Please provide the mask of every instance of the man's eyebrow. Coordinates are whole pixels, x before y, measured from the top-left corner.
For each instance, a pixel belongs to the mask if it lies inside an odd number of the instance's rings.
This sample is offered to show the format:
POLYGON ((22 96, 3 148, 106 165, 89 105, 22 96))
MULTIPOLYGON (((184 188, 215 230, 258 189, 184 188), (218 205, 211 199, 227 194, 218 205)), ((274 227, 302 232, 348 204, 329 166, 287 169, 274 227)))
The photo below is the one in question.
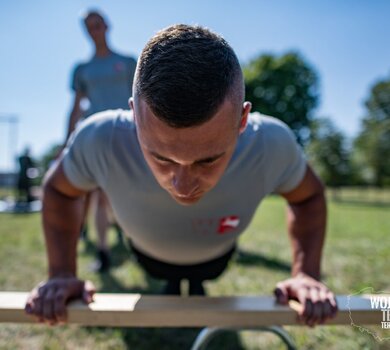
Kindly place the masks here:
MULTIPOLYGON (((225 153, 226 152, 221 152, 221 153, 207 157, 200 159, 194 161, 194 165, 196 163, 207 163, 212 162, 222 157, 225 153)), ((149 153, 158 159, 169 161, 175 163, 177 163, 171 159, 168 158, 161 155, 156 152, 152 151, 149 153)))
POLYGON ((212 156, 201 159, 195 161, 195 163, 203 163, 212 162, 222 157, 225 153, 226 152, 223 152, 212 156))

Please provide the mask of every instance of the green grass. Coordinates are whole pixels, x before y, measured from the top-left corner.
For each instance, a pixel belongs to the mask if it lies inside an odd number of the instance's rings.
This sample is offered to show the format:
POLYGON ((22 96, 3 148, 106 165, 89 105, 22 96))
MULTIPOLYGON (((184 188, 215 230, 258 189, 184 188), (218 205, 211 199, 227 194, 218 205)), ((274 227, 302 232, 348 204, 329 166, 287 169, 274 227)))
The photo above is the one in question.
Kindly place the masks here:
MULTIPOLYGON (((379 290, 390 290, 388 258, 390 254, 390 206, 345 202, 331 202, 329 206, 329 219, 328 234, 323 262, 324 282, 338 294, 350 294, 369 286, 379 290)), ((281 198, 271 197, 263 202, 251 225, 243 235, 240 242, 240 251, 221 278, 206 284, 208 294, 213 296, 224 295, 240 295, 271 294, 276 282, 289 277, 290 248, 286 232, 284 218, 285 206, 281 198)), ((0 349, 142 349, 189 349, 200 329, 133 329, 97 328, 70 326, 49 328, 41 325, 17 325, 8 324, 0 326, 0 349)), ((46 259, 39 215, 16 215, 0 214, 0 290, 28 291, 46 275, 46 259)), ((108 274, 96 275, 89 272, 88 267, 94 258, 94 242, 79 244, 79 276, 92 280, 101 292, 129 292, 156 293, 162 288, 162 283, 145 275, 131 258, 131 254, 121 245, 117 244, 114 232, 109 232, 115 267, 108 274)), ((296 342, 299 349, 390 349, 390 342, 379 343, 372 337, 350 326, 326 326, 313 329, 302 327, 286 327, 296 342)), ((208 349, 281 349, 285 348, 274 335, 243 330, 240 334, 228 332, 212 341, 208 349)), ((382 337, 390 336, 389 331, 381 331, 382 337)), ((373 328, 380 333, 378 326, 373 328)))
POLYGON ((3 199, 9 197, 14 197, 16 193, 16 190, 12 188, 8 188, 0 187, 0 199, 3 199))
POLYGON ((363 189, 364 188, 358 187, 342 187, 340 188, 329 188, 328 193, 329 197, 333 200, 341 202, 360 203, 390 206, 390 188, 367 187, 363 189))

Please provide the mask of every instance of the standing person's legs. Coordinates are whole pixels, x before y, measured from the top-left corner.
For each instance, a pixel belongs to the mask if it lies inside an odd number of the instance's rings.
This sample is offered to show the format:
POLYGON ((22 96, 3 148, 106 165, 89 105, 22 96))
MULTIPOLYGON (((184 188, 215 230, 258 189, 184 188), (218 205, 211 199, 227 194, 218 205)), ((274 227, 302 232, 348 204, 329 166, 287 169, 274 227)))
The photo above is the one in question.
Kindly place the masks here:
POLYGON ((167 284, 163 292, 165 294, 173 294, 180 295, 180 283, 182 279, 187 279, 189 282, 189 295, 205 295, 203 284, 204 280, 210 280, 215 279, 223 273, 227 266, 234 252, 236 247, 234 246, 226 253, 219 257, 203 263, 191 265, 176 265, 163 262, 146 255, 138 250, 133 245, 132 249, 136 257, 138 262, 144 269, 144 270, 154 278, 166 280, 167 284))
POLYGON ((99 189, 96 191, 97 201, 96 209, 95 214, 95 222, 98 238, 98 249, 108 251, 107 232, 109 225, 108 215, 107 210, 108 201, 103 191, 99 189))
POLYGON ((28 189, 27 178, 21 177, 19 177, 17 185, 17 202, 22 203, 27 202, 28 194, 28 189))
POLYGON ((94 211, 95 226, 96 228, 98 241, 97 244, 98 251, 97 249, 98 260, 95 268, 98 272, 102 272, 107 271, 110 267, 110 256, 108 244, 107 239, 107 235, 109 224, 107 209, 108 203, 106 196, 102 190, 98 189, 93 194, 95 202, 94 211))
POLYGON ((80 238, 86 241, 88 237, 88 218, 89 208, 91 204, 92 192, 88 192, 90 193, 87 193, 84 199, 84 203, 83 210, 84 211, 83 216, 83 221, 80 230, 80 238))
POLYGON ((106 198, 106 210, 109 226, 109 227, 113 227, 116 231, 117 239, 117 244, 119 245, 123 245, 124 243, 122 230, 117 221, 115 216, 111 205, 109 201, 106 198))

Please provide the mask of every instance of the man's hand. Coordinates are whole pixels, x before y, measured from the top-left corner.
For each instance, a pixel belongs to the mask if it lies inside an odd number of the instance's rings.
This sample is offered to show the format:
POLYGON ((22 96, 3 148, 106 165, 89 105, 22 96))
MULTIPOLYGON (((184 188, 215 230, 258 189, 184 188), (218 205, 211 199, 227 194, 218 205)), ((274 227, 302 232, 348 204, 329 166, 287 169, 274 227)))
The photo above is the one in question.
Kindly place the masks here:
POLYGON ((46 322, 51 325, 54 325, 60 323, 65 323, 67 320, 66 303, 71 299, 82 298, 83 301, 88 304, 93 301, 93 296, 95 292, 95 288, 92 282, 79 280, 75 277, 65 277, 63 278, 52 278, 45 282, 41 282, 37 287, 32 290, 27 300, 25 308, 26 313, 35 317, 40 322, 46 322))
POLYGON ((318 324, 323 324, 328 319, 335 317, 337 312, 337 305, 334 294, 322 283, 307 275, 302 273, 295 275, 295 277, 279 282, 276 286, 274 293, 279 304, 287 304, 289 299, 294 299, 299 301, 302 306, 302 310, 298 312, 299 320, 311 327, 313 327, 318 324))

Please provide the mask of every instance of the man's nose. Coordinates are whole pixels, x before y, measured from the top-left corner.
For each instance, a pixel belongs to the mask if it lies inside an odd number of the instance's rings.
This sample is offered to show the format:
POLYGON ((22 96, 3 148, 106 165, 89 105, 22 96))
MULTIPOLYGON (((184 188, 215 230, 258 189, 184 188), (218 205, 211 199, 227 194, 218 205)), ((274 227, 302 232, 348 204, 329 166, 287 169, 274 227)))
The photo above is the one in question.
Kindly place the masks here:
POLYGON ((179 196, 190 196, 195 193, 198 188, 198 181, 193 171, 189 166, 180 166, 174 174, 172 181, 173 186, 179 196))

